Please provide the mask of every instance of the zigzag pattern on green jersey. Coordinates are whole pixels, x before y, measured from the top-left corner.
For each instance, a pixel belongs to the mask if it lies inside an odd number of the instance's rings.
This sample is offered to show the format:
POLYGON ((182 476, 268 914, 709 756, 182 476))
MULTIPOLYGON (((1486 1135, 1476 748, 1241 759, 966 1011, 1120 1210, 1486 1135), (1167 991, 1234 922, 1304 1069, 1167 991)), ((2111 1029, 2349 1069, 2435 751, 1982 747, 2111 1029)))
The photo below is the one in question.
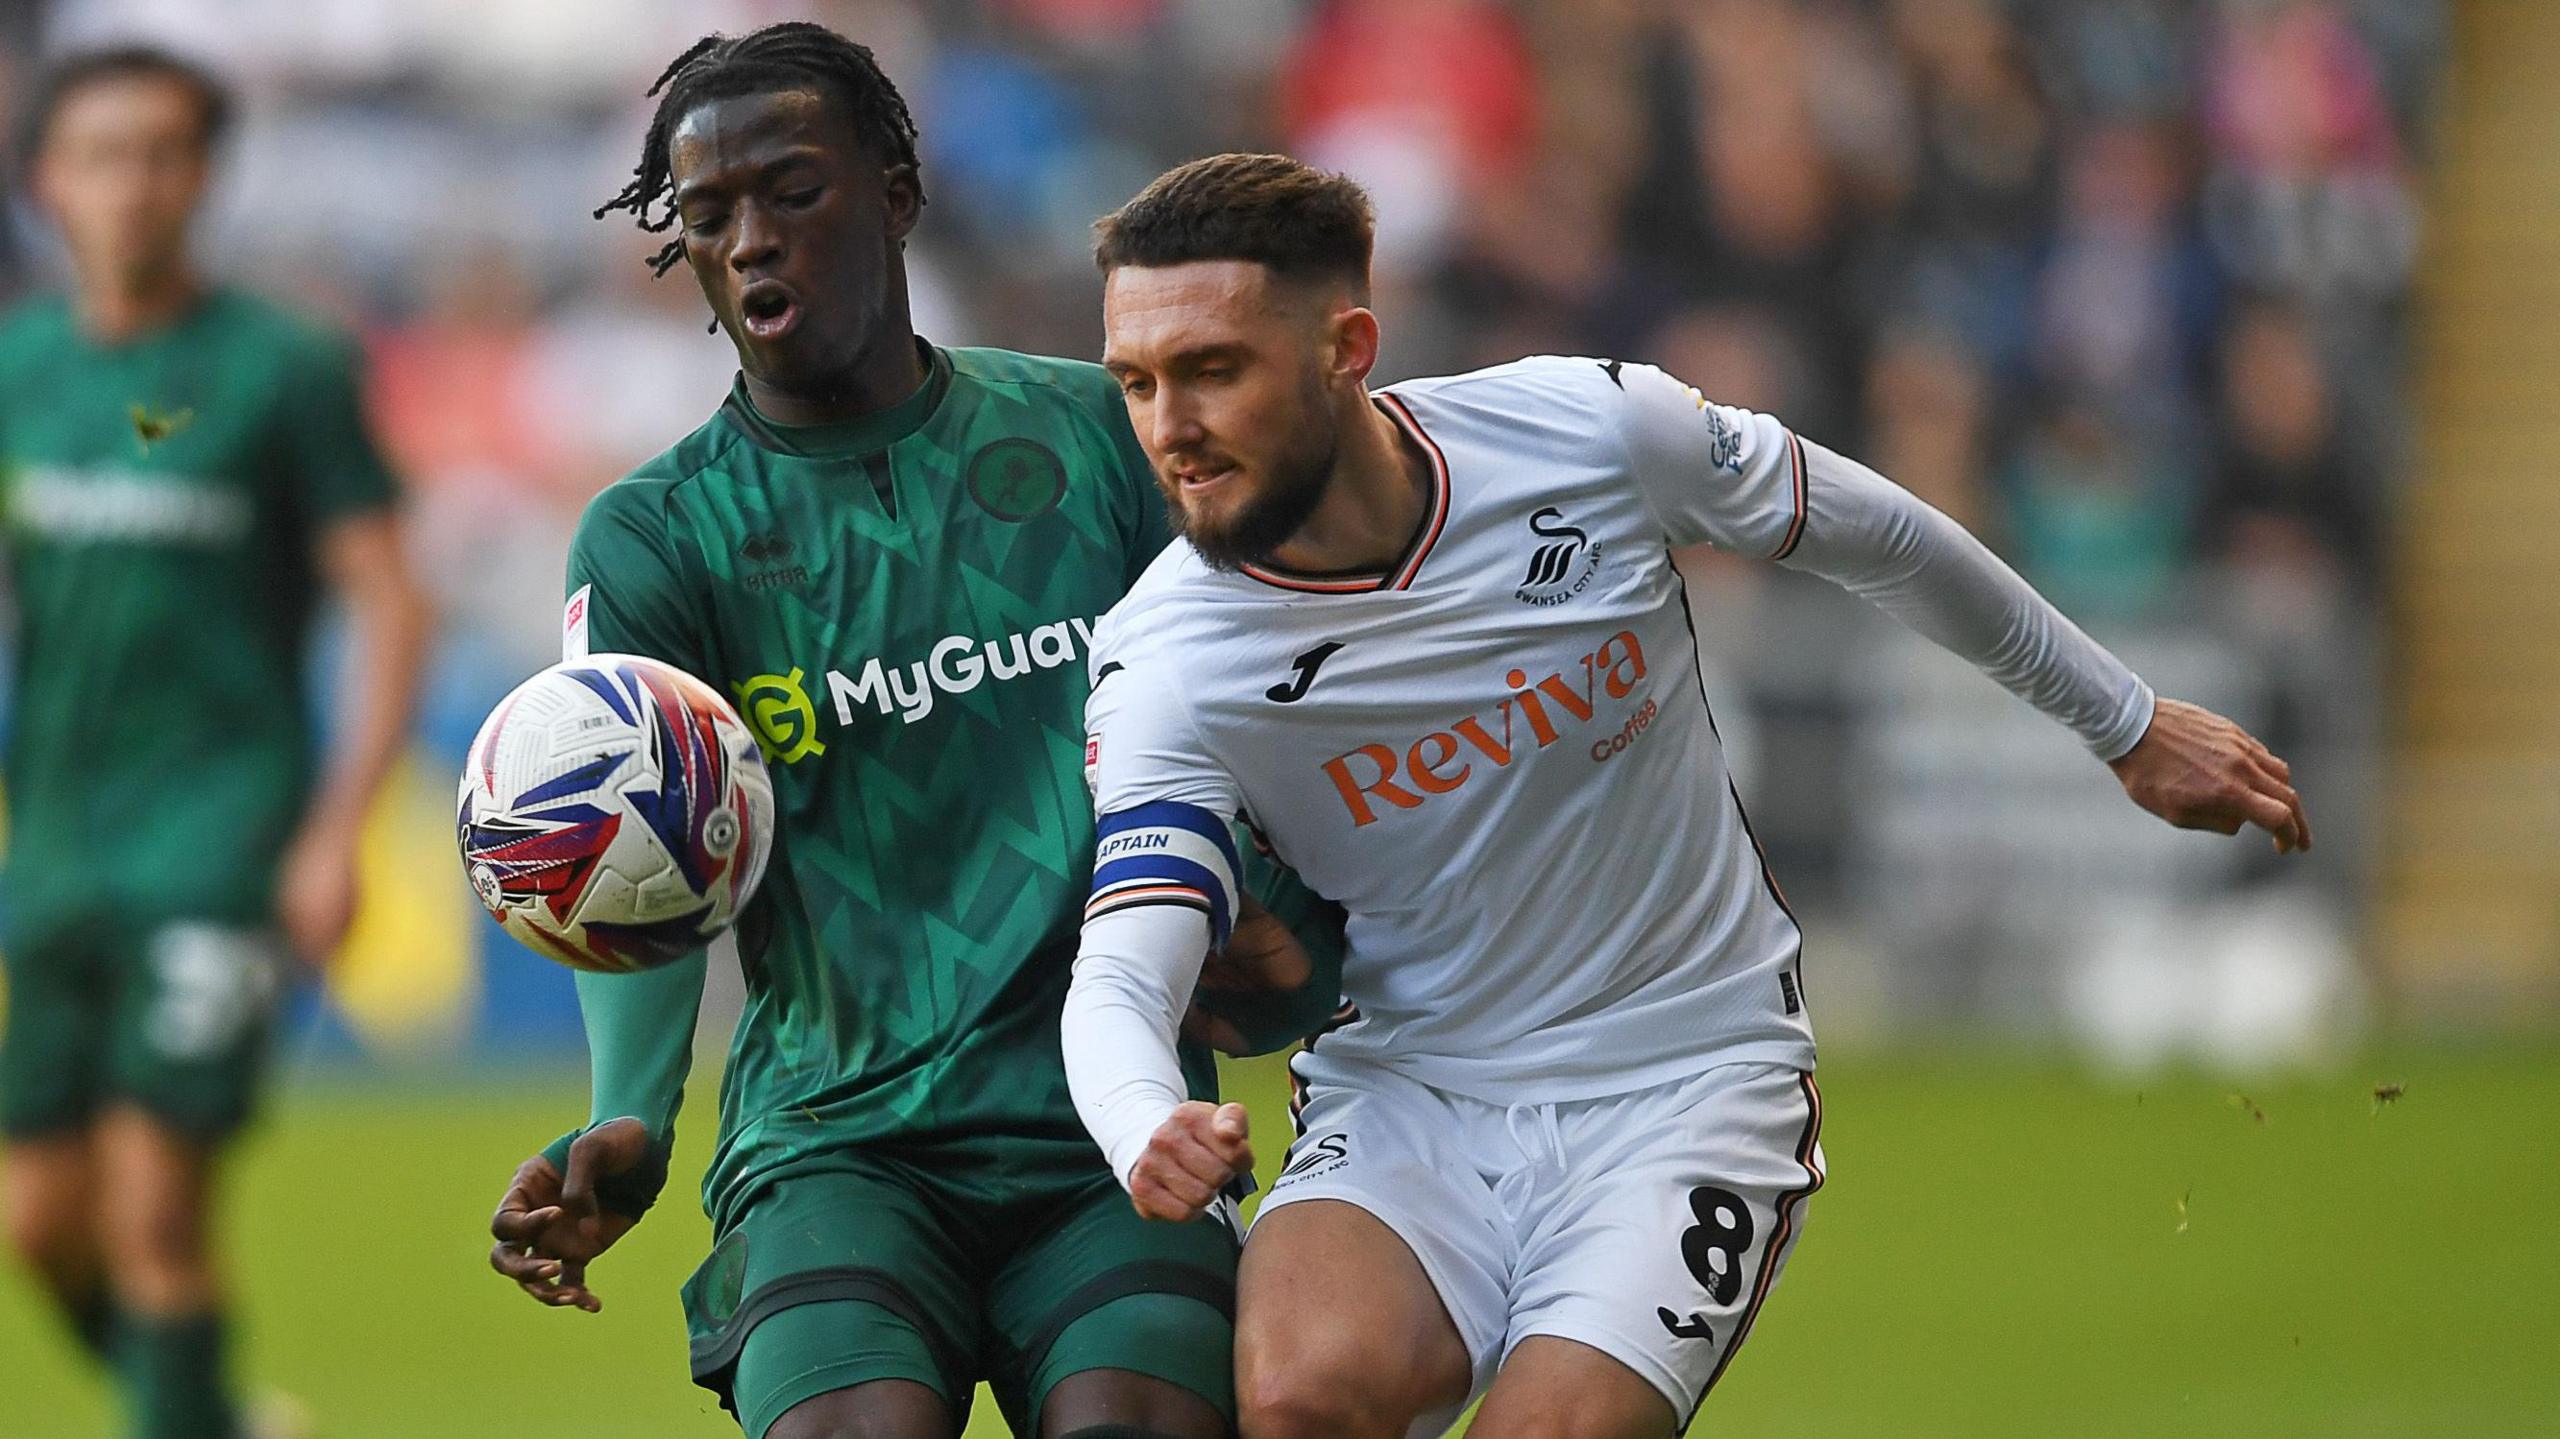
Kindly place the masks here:
POLYGON ((591 644, 658 654, 733 694, 777 697, 792 734, 770 736, 781 828, 768 881, 745 925, 751 1003, 733 1042, 710 1200, 848 1145, 986 1133, 1036 1136, 1078 1164, 1092 1161, 1065 1087, 1055 1033, 1089 877, 1092 821, 1081 768, 1088 631, 1166 541, 1159 501, 1109 380, 1094 366, 984 351, 938 355, 939 397, 921 396, 890 434, 778 430, 733 400, 721 416, 592 508, 573 551, 571 587, 592 583, 591 644))

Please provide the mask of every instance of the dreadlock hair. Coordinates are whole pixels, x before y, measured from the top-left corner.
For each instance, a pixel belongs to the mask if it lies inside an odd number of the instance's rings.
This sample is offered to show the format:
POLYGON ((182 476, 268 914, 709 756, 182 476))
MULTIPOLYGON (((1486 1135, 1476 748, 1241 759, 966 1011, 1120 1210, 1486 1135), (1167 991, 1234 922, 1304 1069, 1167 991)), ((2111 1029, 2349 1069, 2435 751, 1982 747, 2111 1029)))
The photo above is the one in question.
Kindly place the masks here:
MULTIPOLYGON (((616 211, 631 211, 641 230, 662 234, 676 224, 670 149, 672 132, 690 110, 709 100, 815 86, 845 106, 864 140, 894 165, 918 168, 917 129, 904 98, 879 67, 872 50, 818 23, 793 21, 772 24, 741 36, 709 35, 696 42, 667 66, 645 94, 658 99, 632 179, 617 196, 592 212, 599 220, 616 211)), ((653 273, 661 276, 683 258, 681 237, 669 241, 648 260, 653 273)))

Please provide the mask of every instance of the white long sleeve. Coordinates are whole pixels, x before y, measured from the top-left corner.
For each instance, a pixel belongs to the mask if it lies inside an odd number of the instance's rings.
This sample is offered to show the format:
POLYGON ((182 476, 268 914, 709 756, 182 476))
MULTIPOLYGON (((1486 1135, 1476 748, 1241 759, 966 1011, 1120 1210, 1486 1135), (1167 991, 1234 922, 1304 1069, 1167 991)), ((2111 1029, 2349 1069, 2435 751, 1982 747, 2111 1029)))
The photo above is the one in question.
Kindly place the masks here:
POLYGON ((2074 731, 2101 760, 2117 759, 2138 743, 2153 717, 2154 693, 2132 670, 2073 623, 1963 527, 1870 468, 1813 443, 1801 442, 1806 470, 1807 513, 1800 542, 1788 563, 1858 594, 1929 640, 1970 661, 2014 694, 2074 731))
POLYGON ((1086 920, 1062 1021, 1062 1044, 1070 1090, 1079 1115, 1124 1187, 1153 1134, 1188 1096, 1176 1049, 1179 1026, 1211 941, 1209 916, 1197 907, 1158 904, 1112 910, 1086 920))
POLYGON ((2150 722, 2155 698, 2147 685, 2115 656, 2097 644, 1962 527, 1874 470, 1795 435, 1771 416, 1719 405, 1653 366, 1625 365, 1608 371, 1625 395, 1625 433, 1630 467, 1672 544, 1704 542, 1815 573, 1865 598, 1927 638, 1972 662, 2013 693, 2074 731, 2102 760, 2118 758, 2138 742, 2150 722))

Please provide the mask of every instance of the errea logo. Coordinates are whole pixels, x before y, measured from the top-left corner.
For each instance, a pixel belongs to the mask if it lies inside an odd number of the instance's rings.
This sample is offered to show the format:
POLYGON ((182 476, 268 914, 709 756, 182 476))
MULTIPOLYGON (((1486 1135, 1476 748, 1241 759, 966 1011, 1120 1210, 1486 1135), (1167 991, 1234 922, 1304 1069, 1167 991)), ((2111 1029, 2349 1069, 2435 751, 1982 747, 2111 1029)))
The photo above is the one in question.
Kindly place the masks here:
POLYGON ((791 562, 794 548, 792 540, 779 533, 749 535, 739 545, 737 553, 747 564, 760 567, 743 572, 738 580, 749 591, 763 591, 777 588, 802 586, 809 582, 809 571, 805 565, 791 562))

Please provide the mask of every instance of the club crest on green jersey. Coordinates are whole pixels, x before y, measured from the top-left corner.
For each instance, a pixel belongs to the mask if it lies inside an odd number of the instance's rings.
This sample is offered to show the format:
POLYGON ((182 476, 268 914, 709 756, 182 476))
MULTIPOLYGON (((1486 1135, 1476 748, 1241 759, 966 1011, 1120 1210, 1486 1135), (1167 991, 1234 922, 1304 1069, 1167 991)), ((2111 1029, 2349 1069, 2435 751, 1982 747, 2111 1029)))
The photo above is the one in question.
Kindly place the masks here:
POLYGON ((1002 521, 1021 523, 1040 517, 1056 507, 1066 491, 1067 477, 1059 457, 1046 446, 1029 439, 1014 437, 998 440, 978 450, 969 461, 966 478, 968 491, 981 508, 1002 521))
POLYGON ((764 674, 730 685, 749 729, 769 762, 796 763, 802 757, 824 754, 824 744, 818 739, 815 708, 804 686, 804 671, 796 666, 786 675, 764 674))

